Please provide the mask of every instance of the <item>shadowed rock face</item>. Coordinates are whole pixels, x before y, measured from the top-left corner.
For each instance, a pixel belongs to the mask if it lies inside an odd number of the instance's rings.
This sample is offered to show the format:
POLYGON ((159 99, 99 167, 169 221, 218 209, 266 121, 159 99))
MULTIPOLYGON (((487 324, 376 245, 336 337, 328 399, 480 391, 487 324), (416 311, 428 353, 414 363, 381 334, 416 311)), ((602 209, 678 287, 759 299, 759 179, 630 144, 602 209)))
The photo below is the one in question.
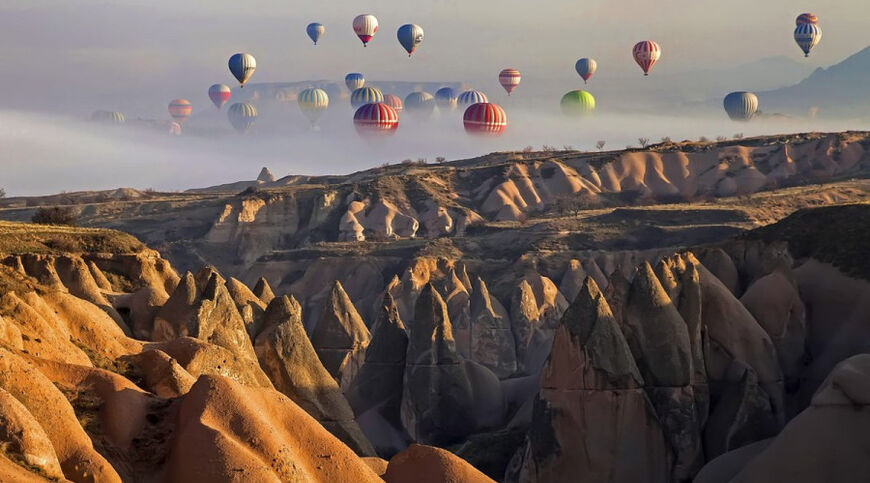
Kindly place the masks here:
POLYGON ((269 304, 275 297, 271 287, 268 282, 265 278, 262 277, 258 279, 253 291, 254 295, 260 299, 264 304, 269 304))
POLYGON ((460 357, 457 353, 445 302, 432 285, 426 284, 415 305, 413 323, 409 326, 410 333, 404 378, 401 417, 403 423, 411 437, 418 442, 441 445, 449 444, 474 431, 475 425, 472 416, 474 404, 470 384, 460 357))
POLYGON ((322 365, 304 330, 300 305, 294 299, 284 296, 272 300, 266 310, 264 317, 264 329, 256 339, 256 352, 261 366, 274 384, 276 389, 287 396, 360 455, 372 456, 376 453, 355 422, 353 413, 335 381, 322 365))
POLYGON ((364 323, 340 282, 335 281, 323 308, 318 322, 311 336, 311 341, 324 366, 334 378, 339 379, 344 369, 355 372, 357 368, 348 366, 348 362, 353 362, 355 353, 364 351, 370 340, 370 334, 364 323))
POLYGON ((475 281, 473 293, 471 299, 471 337, 470 358, 493 371, 497 377, 504 378, 514 373, 517 369, 516 354, 516 347, 510 319, 507 312, 497 299, 491 297, 484 281, 478 277, 475 281))

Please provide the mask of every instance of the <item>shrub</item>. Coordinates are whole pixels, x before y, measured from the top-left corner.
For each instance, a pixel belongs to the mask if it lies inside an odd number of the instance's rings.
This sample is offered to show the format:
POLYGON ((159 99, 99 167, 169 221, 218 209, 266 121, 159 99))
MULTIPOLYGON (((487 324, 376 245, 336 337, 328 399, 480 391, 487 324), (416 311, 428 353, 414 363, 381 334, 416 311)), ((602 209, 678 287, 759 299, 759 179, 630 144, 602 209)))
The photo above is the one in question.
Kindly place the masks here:
POLYGON ((667 144, 672 142, 671 138, 666 136, 667 137, 663 137, 660 139, 661 143, 667 144))
POLYGON ((649 138, 643 137, 641 137, 637 139, 642 148, 646 148, 649 143, 649 138))
POLYGON ((550 152, 557 151, 557 148, 554 146, 545 144, 543 145, 542 146, 542 150, 545 151, 550 152))
POLYGON ((723 142, 727 140, 728 139, 724 136, 717 136, 716 140, 718 141, 716 142, 723 142))
POLYGON ((73 209, 69 207, 43 207, 36 210, 36 211, 31 219, 32 222, 37 224, 58 225, 76 226, 77 222, 77 215, 73 209))
POLYGON ((522 150, 523 153, 530 153, 534 150, 533 146, 529 145, 527 146, 525 146, 522 150))
POLYGON ((606 141, 604 140, 598 140, 596 144, 596 148, 600 151, 602 151, 604 148, 606 144, 606 141))
POLYGON ((6 194, 5 189, 1 188, 0 189, 0 199, 5 198, 6 196, 6 194))
POLYGON ((441 164, 443 164, 445 161, 446 163, 446 158, 443 156, 439 156, 435 158, 436 163, 441 164))
POLYGON ((732 137, 739 140, 744 138, 744 134, 742 133, 737 133, 732 137))

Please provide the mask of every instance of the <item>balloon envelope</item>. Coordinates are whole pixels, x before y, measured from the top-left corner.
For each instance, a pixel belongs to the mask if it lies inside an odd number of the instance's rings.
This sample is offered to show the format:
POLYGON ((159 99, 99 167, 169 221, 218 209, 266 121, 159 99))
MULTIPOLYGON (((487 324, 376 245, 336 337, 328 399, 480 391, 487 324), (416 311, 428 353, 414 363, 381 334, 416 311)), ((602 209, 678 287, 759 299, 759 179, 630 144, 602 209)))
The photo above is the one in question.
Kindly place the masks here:
POLYGON ((110 124, 117 124, 124 123, 126 119, 125 118, 124 114, 118 111, 112 111, 98 110, 92 113, 91 120, 93 121, 110 124))
POLYGON ((350 73, 345 76, 345 82, 347 87, 351 92, 358 88, 362 88, 365 83, 365 79, 362 73, 350 73))
POLYGON ((807 58, 811 51, 819 42, 821 40, 822 34, 821 28, 817 24, 806 23, 797 26, 794 32, 794 39, 804 53, 807 58))
POLYGON ((580 58, 575 64, 575 69, 584 81, 584 83, 596 72, 597 68, 597 63, 594 59, 588 58, 580 58))
POLYGON ((661 57, 661 48, 656 42, 647 40, 648 41, 642 41, 636 44, 633 49, 633 56, 638 65, 642 68, 644 75, 648 75, 653 66, 661 57))
POLYGON ((232 74, 242 86, 250 79, 256 68, 256 60, 251 54, 243 53, 235 53, 229 60, 228 65, 232 74))
POLYGON ((307 25, 306 30, 308 36, 314 43, 316 46, 318 41, 325 32, 325 27, 319 23, 315 22, 307 25))
POLYGON ((499 82, 509 95, 514 91, 521 81, 521 76, 520 72, 516 69, 511 68, 507 68, 502 70, 499 74, 499 82))
POLYGON ((750 92, 739 91, 730 93, 725 97, 723 102, 725 111, 732 120, 739 121, 747 121, 751 119, 757 111, 758 105, 758 99, 756 95, 750 92))
POLYGON ((411 55, 422 42, 424 37, 423 29, 419 25, 413 24, 405 24, 400 27, 397 32, 397 37, 399 42, 408 53, 410 58, 411 55))
POLYGON ((408 111, 424 117, 432 114, 436 105, 434 96, 426 92, 412 92, 404 99, 404 104, 408 111))
POLYGON ((372 87, 362 87, 353 91, 351 95, 351 104, 353 108, 358 108, 366 104, 379 103, 383 102, 384 98, 382 93, 378 88, 372 87))
POLYGON ((476 90, 467 90, 459 95, 457 101, 460 106, 465 107, 478 103, 487 103, 488 101, 487 97, 482 91, 476 90))
POLYGON ((398 117, 398 113, 391 107, 383 103, 374 103, 361 106, 357 109, 354 115, 354 124, 357 131, 360 135, 367 136, 375 135, 380 136, 391 135, 397 130, 399 122, 398 117))
POLYGON ((391 94, 385 94, 383 102, 394 109, 399 115, 403 109, 403 104, 402 100, 399 96, 391 94))
POLYGON ((314 125, 327 109, 329 105, 329 97, 325 90, 317 88, 308 88, 300 92, 297 97, 297 102, 301 111, 309 120, 314 125))
POLYGON ((221 84, 213 84, 208 91, 209 98, 218 109, 221 109, 231 97, 231 91, 229 87, 225 85, 221 84))
POLYGON ((818 18, 815 14, 811 13, 801 13, 796 19, 796 25, 809 24, 818 24, 818 18))
POLYGON ((189 100, 183 99, 173 99, 168 106, 168 110, 172 118, 179 123, 183 123, 190 115, 192 111, 192 106, 189 100))
POLYGON ((362 14, 354 18, 353 23, 353 29, 362 42, 365 47, 378 30, 378 21, 372 14, 362 14))
POLYGON ((447 87, 442 87, 436 91, 435 95, 436 103, 440 109, 447 110, 455 109, 457 105, 457 95, 454 89, 447 87))
POLYGON ((589 92, 581 90, 574 90, 563 95, 560 102, 560 106, 563 113, 570 116, 580 116, 592 113, 595 109, 596 104, 593 96, 589 92))
POLYGON ((498 105, 491 103, 476 103, 469 106, 465 111, 463 117, 463 122, 466 132, 473 135, 492 136, 499 136, 505 131, 507 124, 507 117, 505 111, 498 105))
POLYGON ((228 110, 228 119, 230 123, 238 132, 243 133, 247 131, 251 127, 258 115, 257 109, 251 103, 234 103, 228 110))

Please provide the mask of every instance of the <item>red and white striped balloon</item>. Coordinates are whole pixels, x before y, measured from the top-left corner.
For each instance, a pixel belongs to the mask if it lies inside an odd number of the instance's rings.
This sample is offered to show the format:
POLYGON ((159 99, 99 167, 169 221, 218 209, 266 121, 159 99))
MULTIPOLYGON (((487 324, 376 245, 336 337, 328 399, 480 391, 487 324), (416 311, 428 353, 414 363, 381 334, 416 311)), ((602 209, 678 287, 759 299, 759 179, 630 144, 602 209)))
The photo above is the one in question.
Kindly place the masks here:
POLYGON ((391 94, 385 94, 383 102, 394 109, 397 113, 401 113, 403 109, 403 104, 402 100, 399 96, 391 94))
POLYGON ((378 30, 378 21, 374 15, 368 14, 362 14, 354 18, 353 23, 353 29, 362 42, 365 47, 378 30))
POLYGON ((507 117, 505 112, 501 107, 496 104, 490 103, 475 103, 468 107, 465 111, 463 118, 464 125, 466 132, 473 135, 492 136, 499 136, 505 131, 507 124, 507 117))
POLYGON ((507 91, 508 95, 510 95, 520 83, 521 79, 521 73, 516 69, 508 68, 502 70, 499 75, 499 81, 503 88, 507 91))
POLYGON ((643 70, 645 76, 648 75, 653 66, 661 57, 661 48, 656 42, 647 40, 636 44, 633 49, 633 55, 636 62, 643 70))
POLYGON ((398 114, 395 109, 384 103, 373 103, 371 104, 366 104, 357 109, 354 115, 354 124, 357 131, 360 135, 367 136, 384 136, 393 134, 398 128, 399 121, 398 114))
POLYGON ((175 99, 170 102, 168 109, 172 118, 179 123, 183 123, 190 115, 192 111, 192 105, 187 99, 175 99))
POLYGON ((217 108, 220 109, 228 102, 231 96, 231 91, 229 87, 225 85, 221 84, 214 84, 208 89, 208 94, 210 99, 217 108))

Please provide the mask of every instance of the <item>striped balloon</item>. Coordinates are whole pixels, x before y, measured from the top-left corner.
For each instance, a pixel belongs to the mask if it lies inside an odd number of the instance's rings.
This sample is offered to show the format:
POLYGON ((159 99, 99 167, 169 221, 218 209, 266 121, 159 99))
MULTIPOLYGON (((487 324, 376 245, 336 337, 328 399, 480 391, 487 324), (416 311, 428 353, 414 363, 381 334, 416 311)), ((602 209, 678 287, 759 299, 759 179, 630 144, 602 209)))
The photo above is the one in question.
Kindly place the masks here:
POLYGON ((457 96, 455 90, 449 87, 442 87, 436 91, 435 96, 436 103, 441 110, 451 110, 457 108, 457 96))
POLYGON ((435 100, 433 96, 427 92, 412 92, 405 98, 404 103, 410 113, 411 112, 420 117, 428 117, 434 112, 435 104, 435 100))
POLYGON ((126 121, 125 117, 123 113, 117 111, 113 111, 97 110, 91 115, 91 120, 97 122, 111 124, 118 124, 123 123, 126 121))
POLYGON ((231 97, 231 91, 229 87, 225 85, 221 84, 213 84, 208 91, 209 98, 218 109, 221 109, 231 97))
POLYGON ((350 73, 345 76, 345 82, 347 87, 351 92, 355 90, 363 87, 365 83, 365 79, 362 73, 350 73))
POLYGON ((354 90, 351 95, 351 104, 353 108, 358 108, 366 104, 379 103, 383 102, 384 98, 383 94, 378 88, 372 87, 363 87, 354 90))
POLYGON ((464 125, 466 132, 473 135, 494 136, 499 136, 505 131, 507 124, 507 117, 505 111, 498 105, 484 102, 473 104, 466 109, 463 116, 464 125))
POLYGON ((591 76, 596 72, 597 68, 597 63, 594 59, 588 58, 580 58, 575 64, 575 69, 578 74, 583 78, 585 84, 591 76))
POLYGON ((408 53, 409 57, 423 41, 424 33, 421 26, 414 24, 405 24, 400 27, 397 32, 397 37, 399 42, 408 53))
POLYGON ((179 123, 183 123, 190 115, 192 111, 192 106, 189 100, 183 99, 173 99, 168 106, 168 110, 172 118, 179 123))
POLYGON ((297 97, 297 102, 300 109, 304 115, 308 118, 312 125, 315 125, 317 121, 327 109, 329 104, 329 97, 325 90, 317 88, 308 88, 300 92, 297 97))
POLYGON ((235 53, 229 60, 228 65, 232 74, 239 82, 241 88, 248 81, 253 74, 256 68, 256 60, 251 54, 245 53, 235 53))
POLYGON ((758 105, 758 99, 756 95, 750 92, 739 91, 730 93, 725 97, 723 102, 725 111, 732 120, 737 121, 747 121, 751 119, 757 111, 758 105))
POLYGON ((822 35, 821 29, 817 24, 802 24, 797 26, 794 32, 794 39, 805 55, 805 57, 809 57, 810 51, 820 42, 822 35))
POLYGON ((403 104, 402 100, 399 96, 391 94, 385 94, 383 102, 384 103, 393 108, 396 112, 400 114, 403 109, 403 104))
POLYGON ((353 29, 362 42, 365 47, 378 30, 378 20, 373 15, 367 14, 362 14, 354 18, 353 23, 353 29))
POLYGON ((306 30, 308 36, 314 43, 316 46, 318 41, 325 32, 325 27, 319 23, 315 22, 307 25, 306 30))
POLYGON ((813 13, 801 13, 796 19, 796 25, 809 24, 818 24, 818 17, 813 13))
POLYGON ((638 65, 642 68, 645 76, 647 76, 655 63, 661 58, 661 48, 656 42, 647 40, 637 43, 633 49, 633 56, 638 65))
POLYGON ((488 101, 487 97, 482 91, 476 90, 467 90, 460 94, 457 101, 461 107, 465 107, 469 106, 473 104, 482 103, 487 103, 488 101))
POLYGON ((502 70, 499 75, 499 81, 502 86, 507 92, 509 96, 515 89, 519 85, 521 80, 521 76, 520 72, 516 69, 511 68, 507 68, 502 70))
POLYGON ((228 119, 231 125, 240 133, 245 133, 253 124, 258 115, 257 109, 251 103, 234 103, 228 110, 228 119))
POLYGON ((354 115, 354 124, 357 131, 360 135, 367 136, 375 135, 382 136, 391 135, 397 130, 399 122, 398 113, 391 107, 383 103, 377 103, 365 104, 357 109, 354 115))
POLYGON ((590 114, 595 110, 596 104, 594 97, 589 92, 581 90, 572 90, 561 97, 560 106, 563 113, 570 116, 581 116, 590 114))

